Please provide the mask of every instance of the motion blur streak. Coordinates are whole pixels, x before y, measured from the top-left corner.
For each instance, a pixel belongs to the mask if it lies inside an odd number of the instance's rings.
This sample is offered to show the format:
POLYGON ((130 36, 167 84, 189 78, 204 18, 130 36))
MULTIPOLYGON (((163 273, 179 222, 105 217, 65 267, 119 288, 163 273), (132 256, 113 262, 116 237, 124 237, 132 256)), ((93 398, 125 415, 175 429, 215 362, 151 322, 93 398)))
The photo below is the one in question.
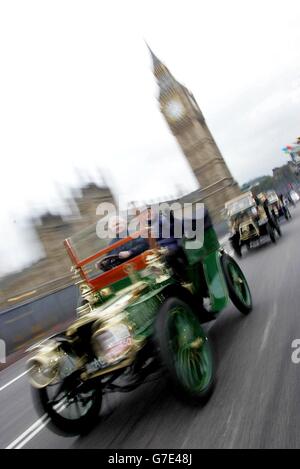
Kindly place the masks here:
MULTIPOLYGON (((292 212, 293 222, 281 224, 283 235, 276 245, 267 244, 251 251, 240 261, 252 287, 255 303, 253 313, 246 320, 238 315, 232 306, 211 326, 210 333, 218 358, 218 385, 212 398, 206 407, 197 409, 186 407, 173 398, 162 382, 150 383, 127 395, 114 395, 106 398, 103 416, 98 425, 84 438, 62 438, 52 433, 44 426, 45 421, 39 423, 16 444, 28 448, 226 448, 296 448, 300 446, 299 418, 300 367, 291 362, 291 342, 300 337, 300 318, 299 313, 300 295, 299 286, 300 264, 299 240, 300 222, 300 205, 292 212)), ((0 447, 5 448, 32 425, 36 418, 27 381, 18 379, 10 388, 10 392, 0 394, 0 418, 2 425, 0 447)), ((23 372, 25 364, 23 360, 0 373, 0 379, 4 383, 23 372)))
POLYGON ((26 371, 22 373, 18 376, 6 384, 4 386, 0 387, 0 392, 2 391, 11 385, 15 382, 20 379, 28 373, 28 371, 26 371))

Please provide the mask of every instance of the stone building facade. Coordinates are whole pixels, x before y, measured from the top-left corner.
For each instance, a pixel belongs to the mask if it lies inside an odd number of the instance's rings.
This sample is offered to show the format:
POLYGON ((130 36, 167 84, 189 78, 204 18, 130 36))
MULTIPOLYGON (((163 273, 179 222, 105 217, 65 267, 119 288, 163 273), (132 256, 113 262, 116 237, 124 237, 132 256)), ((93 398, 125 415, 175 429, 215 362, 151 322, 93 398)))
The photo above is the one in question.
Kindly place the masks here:
POLYGON ((63 241, 67 238, 89 226, 96 223, 99 219, 96 213, 96 210, 99 204, 105 202, 115 203, 113 195, 108 187, 99 187, 92 183, 80 188, 80 194, 76 196, 70 201, 66 201, 71 206, 76 207, 76 212, 70 216, 64 217, 58 214, 46 213, 37 219, 32 220, 32 225, 42 246, 44 253, 43 257, 37 262, 20 272, 9 275, 1 280, 0 291, 0 308, 10 307, 21 302, 35 297, 73 283, 72 275, 70 271, 71 263, 63 245, 63 241))
POLYGON ((75 196, 72 200, 72 205, 76 205, 78 215, 74 214, 70 217, 63 217, 59 215, 55 215, 48 213, 44 214, 40 219, 34 221, 35 229, 42 244, 45 253, 45 257, 49 259, 57 259, 62 257, 65 253, 63 241, 67 238, 91 225, 95 224, 99 218, 96 213, 97 208, 100 203, 109 202, 114 203, 114 198, 109 188, 105 187, 99 187, 93 183, 87 185, 80 190, 81 196, 75 196))

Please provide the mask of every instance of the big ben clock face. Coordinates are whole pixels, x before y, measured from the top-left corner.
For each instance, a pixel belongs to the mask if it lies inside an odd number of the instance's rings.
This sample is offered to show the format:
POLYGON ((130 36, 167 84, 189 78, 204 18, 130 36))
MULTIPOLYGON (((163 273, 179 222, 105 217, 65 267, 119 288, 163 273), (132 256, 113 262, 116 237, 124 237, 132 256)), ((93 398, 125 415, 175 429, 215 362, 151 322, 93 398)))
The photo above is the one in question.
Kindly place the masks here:
POLYGON ((176 121, 177 121, 183 117, 185 112, 183 104, 177 99, 172 99, 166 104, 165 109, 167 115, 171 120, 176 121))

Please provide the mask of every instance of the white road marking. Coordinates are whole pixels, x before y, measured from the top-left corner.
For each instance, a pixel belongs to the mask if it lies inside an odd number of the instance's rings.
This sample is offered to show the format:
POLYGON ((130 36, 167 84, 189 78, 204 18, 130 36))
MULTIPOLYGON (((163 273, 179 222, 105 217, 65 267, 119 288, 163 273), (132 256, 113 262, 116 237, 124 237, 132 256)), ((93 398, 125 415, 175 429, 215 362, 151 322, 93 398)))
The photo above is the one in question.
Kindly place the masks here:
POLYGON ((13 449, 20 443, 29 436, 30 436, 31 433, 34 432, 41 427, 43 423, 47 421, 48 418, 46 414, 43 416, 32 425, 23 433, 10 444, 6 449, 13 449))
POLYGON ((273 324, 274 320, 275 320, 278 313, 278 307, 276 303, 273 306, 273 312, 269 319, 265 328, 263 336, 262 341, 260 348, 260 353, 264 350, 267 344, 267 340, 268 341, 271 329, 271 327, 273 324))
POLYGON ((50 419, 48 418, 38 427, 19 444, 18 445, 13 448, 15 449, 21 449, 30 441, 47 426, 50 421, 50 419))
POLYGON ((265 328, 263 336, 262 341, 260 348, 260 352, 261 352, 265 349, 269 336, 272 324, 273 324, 273 319, 274 318, 270 317, 265 328))
POLYGON ((2 391, 11 385, 24 376, 30 371, 28 370, 24 372, 6 384, 4 386, 0 387, 0 392, 2 391))
MULTIPOLYGON (((45 414, 32 425, 23 433, 17 438, 8 446, 7 445, 6 450, 13 449, 21 449, 39 433, 47 426, 51 419, 45 414)), ((63 401, 55 406, 55 407, 58 412, 62 412, 66 407, 65 403, 64 405, 65 399, 63 401)))

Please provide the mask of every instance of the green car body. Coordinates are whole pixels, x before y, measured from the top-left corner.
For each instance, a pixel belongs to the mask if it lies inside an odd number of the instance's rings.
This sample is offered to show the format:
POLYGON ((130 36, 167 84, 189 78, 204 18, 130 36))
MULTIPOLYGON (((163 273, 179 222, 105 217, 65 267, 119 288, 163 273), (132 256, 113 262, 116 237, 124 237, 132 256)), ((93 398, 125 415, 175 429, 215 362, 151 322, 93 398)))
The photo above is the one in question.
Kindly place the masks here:
MULTIPOLYGON (((101 275, 99 280, 91 267, 99 255, 89 256, 84 262, 77 259, 75 253, 67 242, 66 246, 76 270, 81 277, 79 285, 84 302, 78 309, 78 317, 64 333, 50 339, 39 346, 29 361, 29 375, 35 397, 36 406, 42 416, 46 411, 54 431, 78 434, 95 419, 101 408, 102 396, 105 392, 128 391, 147 381, 149 374, 158 373, 163 369, 174 384, 173 389, 192 401, 205 402, 213 390, 215 365, 210 341, 201 324, 215 318, 228 304, 230 298, 243 314, 248 314, 252 308, 251 294, 246 279, 236 262, 221 249, 214 227, 210 225, 205 229, 202 247, 190 239, 182 239, 182 247, 186 261, 186 279, 178 279, 166 261, 164 248, 155 248, 124 264, 101 275), (78 418, 67 417, 61 409, 62 402, 67 402, 68 411, 77 404, 78 418), (209 311, 204 306, 204 297, 210 305, 209 311), (56 387, 58 391, 54 398, 51 394, 56 387), (113 279, 108 285, 102 279, 113 279)), ((110 250, 115 246, 102 250, 102 257, 110 250)))

